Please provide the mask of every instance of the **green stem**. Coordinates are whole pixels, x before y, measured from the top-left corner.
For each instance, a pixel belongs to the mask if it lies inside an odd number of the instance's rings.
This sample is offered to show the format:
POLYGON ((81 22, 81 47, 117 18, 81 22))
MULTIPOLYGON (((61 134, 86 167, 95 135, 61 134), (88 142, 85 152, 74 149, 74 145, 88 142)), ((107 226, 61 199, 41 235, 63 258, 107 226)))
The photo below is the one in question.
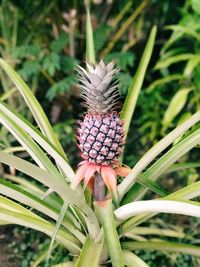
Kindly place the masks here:
POLYGON ((98 214, 102 223, 105 237, 105 239, 108 249, 110 257, 112 264, 113 267, 122 267, 124 266, 122 250, 120 245, 119 238, 116 228, 116 223, 114 218, 112 204, 112 200, 105 200, 107 201, 96 202, 95 205, 97 209, 98 214))

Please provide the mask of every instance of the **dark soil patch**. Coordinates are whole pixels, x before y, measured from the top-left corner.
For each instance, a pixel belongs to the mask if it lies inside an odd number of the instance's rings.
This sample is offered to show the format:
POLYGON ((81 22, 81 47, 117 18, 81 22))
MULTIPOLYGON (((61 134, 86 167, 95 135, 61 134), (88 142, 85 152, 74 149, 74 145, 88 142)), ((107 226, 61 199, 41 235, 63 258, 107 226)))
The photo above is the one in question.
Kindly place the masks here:
POLYGON ((13 253, 11 248, 9 248, 10 243, 13 241, 14 237, 12 233, 12 227, 10 226, 1 226, 0 229, 0 267, 19 267, 19 261, 13 253))

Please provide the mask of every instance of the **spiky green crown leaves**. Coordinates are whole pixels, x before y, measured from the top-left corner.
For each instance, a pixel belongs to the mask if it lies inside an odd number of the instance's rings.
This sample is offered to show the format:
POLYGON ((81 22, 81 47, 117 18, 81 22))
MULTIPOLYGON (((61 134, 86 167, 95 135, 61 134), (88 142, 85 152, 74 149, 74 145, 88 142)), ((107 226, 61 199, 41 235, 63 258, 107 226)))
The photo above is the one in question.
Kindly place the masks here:
POLYGON ((98 64, 93 64, 86 61, 86 70, 80 66, 78 68, 80 86, 82 90, 81 96, 85 101, 84 106, 88 108, 88 112, 95 113, 103 114, 114 111, 117 105, 117 101, 119 96, 118 87, 118 82, 115 76, 119 70, 114 66, 114 62, 109 62, 111 63, 105 64, 102 59, 98 64))

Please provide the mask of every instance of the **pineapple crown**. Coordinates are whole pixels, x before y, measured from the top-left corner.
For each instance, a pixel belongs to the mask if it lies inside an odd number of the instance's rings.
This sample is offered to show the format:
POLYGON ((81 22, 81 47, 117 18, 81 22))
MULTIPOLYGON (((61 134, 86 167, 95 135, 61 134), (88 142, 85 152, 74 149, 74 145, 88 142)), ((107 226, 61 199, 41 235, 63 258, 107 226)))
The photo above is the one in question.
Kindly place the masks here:
POLYGON ((114 111, 117 105, 117 101, 119 96, 118 87, 118 82, 115 77, 115 76, 119 69, 115 68, 114 62, 109 62, 111 63, 105 64, 102 59, 98 64, 93 64, 86 61, 86 69, 79 66, 77 70, 79 75, 80 86, 82 90, 81 97, 86 101, 83 105, 87 108, 89 112, 103 114, 114 111))

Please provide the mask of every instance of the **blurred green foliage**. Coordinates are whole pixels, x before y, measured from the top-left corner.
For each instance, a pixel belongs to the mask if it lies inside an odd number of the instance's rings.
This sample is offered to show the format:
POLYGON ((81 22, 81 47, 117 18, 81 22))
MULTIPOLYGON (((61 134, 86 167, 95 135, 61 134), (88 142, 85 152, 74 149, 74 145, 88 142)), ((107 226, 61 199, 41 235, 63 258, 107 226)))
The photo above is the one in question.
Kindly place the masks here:
MULTIPOLYGON (((153 25, 158 25, 158 34, 153 56, 137 106, 131 127, 126 154, 127 165, 132 166, 142 154, 172 128, 189 117, 196 111, 200 109, 200 0, 175 1, 165 0, 161 1, 157 0, 141 1, 126 0, 100 1, 91 1, 92 24, 94 31, 94 41, 97 60, 103 58, 107 61, 114 60, 121 71, 118 75, 122 102, 128 91, 129 86, 134 74, 150 30, 153 25)), ((79 153, 75 146, 76 140, 75 134, 76 122, 84 111, 80 103, 79 90, 77 84, 75 68, 79 64, 83 64, 85 57, 85 14, 84 1, 46 0, 42 1, 2 0, 0 7, 0 56, 16 69, 33 90, 54 125, 55 130, 73 165, 78 161, 79 153)), ((179 254, 175 260, 161 253, 139 253, 152 267, 159 262, 159 266, 197 266, 195 260, 179 254)), ((4 73, 0 72, 1 83, 0 90, 0 97, 6 98, 11 105, 31 119, 24 103, 11 84, 6 78, 4 73)), ((15 252, 22 255, 27 254, 27 258, 23 261, 23 266, 27 266, 36 256, 29 251, 29 234, 23 243, 26 247, 15 252)), ((2 148, 10 147, 15 141, 3 127, 0 131, 2 148)), ((197 179, 197 172, 192 169, 180 174, 187 178, 185 184, 197 179)), ((61 257, 58 252, 57 258, 59 263, 61 257)), ((24 232, 19 232, 25 236, 28 235, 24 232)), ((45 241, 39 248, 45 246, 45 241)))

